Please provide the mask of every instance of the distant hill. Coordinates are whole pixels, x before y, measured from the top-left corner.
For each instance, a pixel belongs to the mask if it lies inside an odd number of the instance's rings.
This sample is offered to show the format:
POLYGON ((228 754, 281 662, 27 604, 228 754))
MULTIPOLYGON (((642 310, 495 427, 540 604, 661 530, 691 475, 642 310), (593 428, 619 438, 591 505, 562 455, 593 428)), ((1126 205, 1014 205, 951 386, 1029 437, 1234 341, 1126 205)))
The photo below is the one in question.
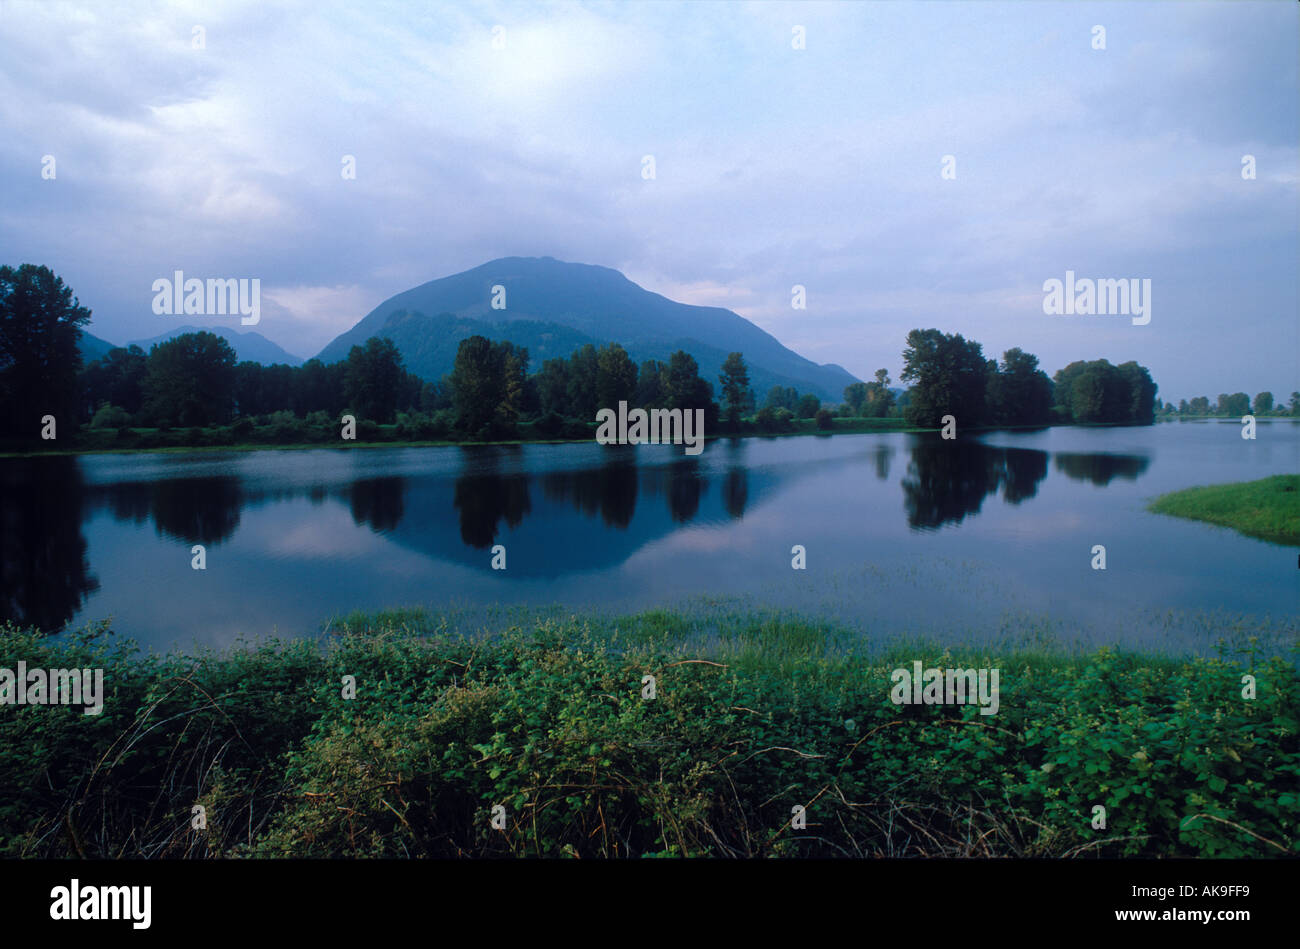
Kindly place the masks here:
MULTIPOLYGON (((407 369, 427 380, 436 381, 452 369, 460 341, 476 334, 495 339, 506 338, 500 324, 444 313, 429 317, 423 314, 399 310, 392 313, 380 334, 392 340, 402 354, 407 369)), ((546 359, 568 356, 576 349, 587 343, 598 343, 593 338, 561 324, 522 320, 510 324, 508 339, 529 349, 530 371, 537 371, 546 359)), ((337 361, 322 354, 321 359, 326 362, 337 361)), ((346 358, 346 348, 337 358, 346 358)))
POLYGON ((345 359, 350 349, 373 336, 388 336, 402 353, 407 369, 430 381, 450 372, 460 340, 477 333, 498 340, 507 339, 529 349, 531 371, 536 371, 547 357, 566 356, 583 343, 619 342, 637 363, 650 358, 666 360, 673 350, 684 349, 696 358, 702 374, 717 390, 721 365, 730 351, 742 352, 750 369, 751 383, 760 400, 772 385, 787 385, 838 402, 846 385, 858 380, 837 364, 819 365, 786 348, 778 340, 731 310, 682 304, 642 288, 614 269, 542 258, 513 257, 495 260, 474 269, 423 284, 389 298, 322 350, 318 358, 327 363, 345 359), (507 308, 495 311, 491 306, 493 285, 505 287, 507 308))
POLYGON ((204 331, 212 333, 225 339, 234 350, 239 361, 253 361, 264 365, 281 364, 298 367, 305 360, 291 354, 259 333, 252 331, 240 331, 219 325, 199 326, 184 325, 173 329, 159 336, 144 340, 134 340, 126 345, 138 345, 147 353, 153 345, 172 339, 183 334, 204 331))
POLYGON ((81 353, 83 365, 101 358, 116 345, 93 335, 83 329, 80 333, 78 347, 81 353))

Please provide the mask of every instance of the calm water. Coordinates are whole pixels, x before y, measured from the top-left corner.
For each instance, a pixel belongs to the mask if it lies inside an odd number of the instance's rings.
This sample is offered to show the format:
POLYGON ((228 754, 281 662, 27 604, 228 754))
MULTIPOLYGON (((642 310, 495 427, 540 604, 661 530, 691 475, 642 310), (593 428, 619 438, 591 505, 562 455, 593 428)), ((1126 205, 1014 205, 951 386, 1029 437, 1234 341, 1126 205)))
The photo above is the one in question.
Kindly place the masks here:
POLYGON ((1067 643, 1121 642, 1177 652, 1204 651, 1231 629, 1261 632, 1271 649, 1293 637, 1300 601, 1296 551, 1214 527, 1146 513, 1144 501, 1171 489, 1300 471, 1300 425, 1262 422, 1255 442, 1240 439, 1238 424, 1210 422, 1107 429, 1060 428, 941 441, 937 437, 896 434, 712 442, 694 459, 669 446, 605 447, 595 445, 198 453, 0 460, 1 615, 53 629, 112 615, 116 630, 157 648, 222 645, 242 636, 315 634, 332 616, 393 606, 449 608, 467 624, 489 604, 624 611, 659 605, 709 610, 770 605, 838 620, 875 639, 917 634, 942 641, 1015 639, 1029 629, 1067 643), (207 545, 207 570, 191 570, 192 544, 207 545), (1090 569, 1093 544, 1106 545, 1107 570, 1090 569), (493 544, 506 545, 507 570, 491 570, 493 544), (791 547, 806 547, 807 570, 791 570, 791 547))

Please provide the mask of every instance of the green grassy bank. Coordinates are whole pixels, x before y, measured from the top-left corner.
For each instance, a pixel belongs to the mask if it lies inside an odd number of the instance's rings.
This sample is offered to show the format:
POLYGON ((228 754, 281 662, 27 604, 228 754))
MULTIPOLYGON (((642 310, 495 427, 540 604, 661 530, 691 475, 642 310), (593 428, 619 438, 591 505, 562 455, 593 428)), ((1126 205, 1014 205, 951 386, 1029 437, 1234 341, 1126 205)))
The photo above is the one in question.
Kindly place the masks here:
POLYGON ((1300 686, 1294 666, 1279 658, 1251 666, 1219 659, 1173 660, 1103 651, 1088 655, 945 653, 921 646, 869 656, 850 632, 772 615, 738 619, 703 640, 679 613, 651 613, 620 619, 554 619, 473 639, 450 637, 438 617, 398 613, 350 619, 325 642, 274 643, 194 656, 143 656, 102 628, 59 641, 0 627, 0 668, 104 667, 106 702, 98 717, 69 706, 0 706, 0 855, 77 857, 820 856, 1276 856, 1300 853, 1300 756, 1296 716, 1300 686), (999 713, 982 717, 975 705, 895 705, 890 699, 890 671, 918 659, 928 666, 1000 669, 999 713), (1242 698, 1242 674, 1256 676, 1257 698, 1242 698), (491 827, 492 806, 504 806, 505 830, 491 827), (342 698, 343 677, 356 676, 356 698, 342 698), (806 828, 790 826, 794 806, 806 807, 806 828), (192 828, 195 804, 205 808, 206 829, 192 828), (655 698, 642 698, 645 675, 655 676, 655 698), (1096 805, 1106 809, 1105 829, 1092 827, 1096 805))
POLYGON ((1255 481, 1196 487, 1165 494, 1151 502, 1148 508, 1154 512, 1192 519, 1232 528, 1246 535, 1289 545, 1300 546, 1300 475, 1281 475, 1255 481))

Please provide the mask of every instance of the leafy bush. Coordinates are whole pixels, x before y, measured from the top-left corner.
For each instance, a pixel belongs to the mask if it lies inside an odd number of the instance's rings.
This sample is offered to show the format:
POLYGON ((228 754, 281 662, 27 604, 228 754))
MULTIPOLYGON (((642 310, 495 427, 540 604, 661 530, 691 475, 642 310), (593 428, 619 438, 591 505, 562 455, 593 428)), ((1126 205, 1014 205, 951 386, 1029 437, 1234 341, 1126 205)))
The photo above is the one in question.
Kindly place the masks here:
POLYGON ((101 404, 95 413, 90 423, 90 427, 94 429, 121 428, 129 426, 131 422, 131 416, 122 408, 105 402, 101 404))
POLYGON ((1300 854, 1296 669, 1279 658, 1246 666, 1221 659, 1152 659, 1105 650, 1084 657, 954 655, 913 647, 870 658, 843 631, 777 616, 734 617, 702 647, 685 617, 663 611, 615 620, 549 619, 478 640, 449 637, 434 616, 400 610, 374 619, 350 617, 332 642, 274 643, 188 657, 136 653, 101 626, 59 641, 0 626, 0 667, 105 668, 104 714, 86 717, 78 707, 17 706, 0 716, 0 854, 7 856, 288 856, 303 857, 524 855, 631 856, 1103 855, 1252 857, 1300 854), (889 701, 890 671, 918 657, 928 666, 1000 668, 1000 713, 982 717, 974 706, 898 706, 889 701), (193 804, 207 808, 207 832, 189 829, 193 804), (791 808, 807 807, 807 831, 791 828, 791 808), (1256 676, 1257 698, 1242 698, 1242 673, 1256 676), (495 805, 505 807, 505 832, 489 824, 495 805), (356 698, 340 695, 344 675, 356 676, 356 698), (656 698, 641 698, 646 674, 656 678, 656 698), (1097 805, 1107 808, 1106 829, 1091 826, 1097 805))
POLYGON ((534 422, 534 428, 545 437, 555 439, 560 437, 564 428, 564 419, 556 411, 552 410, 534 422))

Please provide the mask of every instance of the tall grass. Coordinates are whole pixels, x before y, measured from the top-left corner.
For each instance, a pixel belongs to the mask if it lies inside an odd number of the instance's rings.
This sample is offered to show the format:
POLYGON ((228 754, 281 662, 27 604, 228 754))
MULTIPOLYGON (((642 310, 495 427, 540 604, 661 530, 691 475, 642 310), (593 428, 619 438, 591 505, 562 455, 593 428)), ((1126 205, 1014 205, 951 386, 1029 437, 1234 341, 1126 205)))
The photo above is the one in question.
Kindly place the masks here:
POLYGON ((107 695, 102 716, 67 707, 0 706, 0 853, 9 856, 152 857, 763 856, 1278 856, 1300 852, 1296 668, 1281 658, 1154 658, 1107 649, 1075 655, 895 643, 874 649, 846 630, 784 614, 728 614, 705 629, 688 615, 658 610, 625 617, 558 615, 504 623, 475 636, 455 634, 445 615, 412 609, 336 619, 325 641, 272 642, 195 655, 142 655, 101 625, 57 641, 11 627, 0 629, 0 667, 104 667, 107 695), (896 706, 890 699, 890 671, 919 659, 927 666, 1000 669, 1000 712, 983 717, 974 706, 896 706), (356 698, 341 696, 344 676, 355 676, 356 698), (806 808, 806 827, 791 825, 795 806, 806 808), (1242 697, 1246 674, 1255 676, 1255 698, 1242 697), (195 804, 204 807, 206 829, 194 829, 195 804), (642 697, 647 674, 655 679, 655 698, 642 697))

